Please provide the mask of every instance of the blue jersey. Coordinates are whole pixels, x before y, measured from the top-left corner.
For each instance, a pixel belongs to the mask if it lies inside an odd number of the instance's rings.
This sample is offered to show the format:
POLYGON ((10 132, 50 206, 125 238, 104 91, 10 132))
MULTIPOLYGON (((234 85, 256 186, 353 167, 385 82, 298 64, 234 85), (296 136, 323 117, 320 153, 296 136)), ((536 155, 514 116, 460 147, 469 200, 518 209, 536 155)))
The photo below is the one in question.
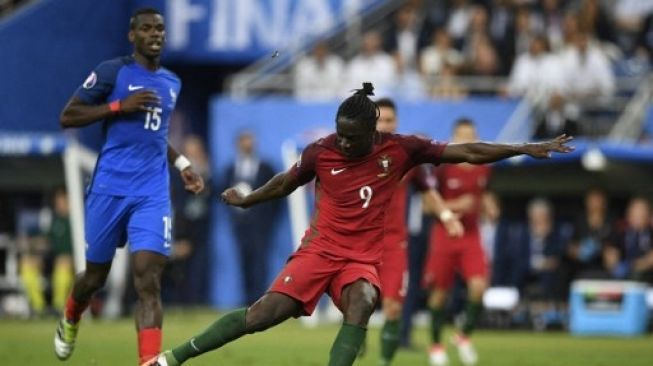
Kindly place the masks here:
POLYGON ((132 93, 147 90, 155 92, 161 99, 161 105, 150 107, 148 112, 139 112, 127 114, 122 113, 104 121, 105 139, 89 190, 95 193, 119 196, 161 196, 169 194, 169 178, 167 156, 167 139, 170 115, 174 109, 181 86, 179 78, 172 72, 162 67, 152 72, 136 62, 133 57, 127 56, 103 62, 92 72, 76 92, 76 96, 87 104, 102 104, 124 99, 132 93))

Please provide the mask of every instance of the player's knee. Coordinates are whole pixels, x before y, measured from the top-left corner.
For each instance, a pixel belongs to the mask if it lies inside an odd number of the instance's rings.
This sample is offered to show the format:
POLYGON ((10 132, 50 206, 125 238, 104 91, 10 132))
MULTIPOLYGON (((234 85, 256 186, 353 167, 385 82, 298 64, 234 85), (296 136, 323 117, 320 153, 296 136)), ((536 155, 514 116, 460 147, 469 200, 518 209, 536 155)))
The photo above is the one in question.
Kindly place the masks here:
POLYGON ((447 296, 447 291, 440 289, 434 289, 430 294, 428 299, 428 303, 429 307, 434 308, 438 308, 443 306, 446 300, 447 296))
POLYGON ((474 278, 470 280, 468 285, 469 289, 469 298, 473 301, 481 301, 483 294, 487 287, 487 279, 480 277, 477 278, 474 278))
POLYGON ((401 303, 396 300, 392 299, 385 299, 383 303, 383 311, 384 315, 387 320, 398 320, 401 316, 402 307, 401 303))
POLYGON ((276 313, 274 308, 270 308, 261 303, 261 299, 248 308, 245 320, 246 324, 246 329, 251 333, 263 331, 269 328, 275 324, 275 319, 276 313))
POLYGON ((160 281, 157 275, 153 273, 140 273, 134 275, 134 284, 135 290, 139 297, 143 297, 156 296, 160 293, 160 281))
POLYGON ((108 276, 104 274, 94 274, 86 272, 83 276, 83 283, 88 291, 94 292, 102 288, 105 284, 108 276))
POLYGON ((347 307, 344 312, 345 322, 350 324, 354 324, 362 326, 366 326, 370 316, 374 312, 378 298, 378 294, 373 285, 366 281, 358 281, 347 290, 347 307))

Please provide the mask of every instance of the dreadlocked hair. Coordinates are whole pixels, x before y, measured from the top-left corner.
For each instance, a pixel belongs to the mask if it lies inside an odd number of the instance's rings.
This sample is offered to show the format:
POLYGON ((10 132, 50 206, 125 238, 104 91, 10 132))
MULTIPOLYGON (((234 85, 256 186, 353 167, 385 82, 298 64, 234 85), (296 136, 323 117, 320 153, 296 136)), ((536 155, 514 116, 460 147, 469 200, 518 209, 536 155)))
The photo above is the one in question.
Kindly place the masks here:
POLYGON ((364 82, 362 89, 355 89, 355 93, 340 104, 336 116, 336 120, 340 120, 342 118, 355 121, 359 123, 363 123, 373 131, 376 127, 376 122, 379 116, 379 109, 376 103, 367 96, 374 95, 374 88, 371 82, 364 82))

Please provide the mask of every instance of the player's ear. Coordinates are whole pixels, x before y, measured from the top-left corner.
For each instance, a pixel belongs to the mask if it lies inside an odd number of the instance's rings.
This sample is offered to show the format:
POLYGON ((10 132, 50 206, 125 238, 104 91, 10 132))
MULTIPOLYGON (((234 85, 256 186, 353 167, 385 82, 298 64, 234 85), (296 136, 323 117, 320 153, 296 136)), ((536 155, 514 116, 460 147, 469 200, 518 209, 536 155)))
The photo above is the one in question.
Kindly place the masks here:
POLYGON ((134 43, 135 39, 135 34, 133 29, 131 29, 128 33, 128 39, 130 43, 134 43))

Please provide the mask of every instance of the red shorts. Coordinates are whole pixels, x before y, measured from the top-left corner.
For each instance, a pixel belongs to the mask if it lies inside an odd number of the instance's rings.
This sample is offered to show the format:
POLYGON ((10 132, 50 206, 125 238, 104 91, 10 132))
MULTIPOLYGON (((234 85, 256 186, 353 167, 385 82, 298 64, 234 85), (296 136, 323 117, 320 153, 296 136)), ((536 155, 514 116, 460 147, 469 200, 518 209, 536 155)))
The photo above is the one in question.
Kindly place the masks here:
POLYGON ((379 272, 381 284, 381 290, 382 298, 387 298, 396 300, 402 303, 406 294, 408 282, 407 257, 406 241, 403 241, 394 248, 385 247, 379 272))
POLYGON ((453 284, 456 272, 460 273, 466 281, 474 277, 487 277, 487 262, 485 254, 481 245, 480 234, 478 228, 470 229, 466 229, 465 235, 460 238, 452 238, 447 235, 446 231, 441 224, 438 223, 433 226, 431 233, 430 248, 424 275, 424 285, 428 288, 450 289, 453 284))
POLYGON ((368 280, 377 290, 381 289, 377 265, 351 261, 346 259, 334 260, 309 249, 300 249, 292 255, 283 269, 274 281, 268 292, 278 292, 289 296, 299 301, 303 304, 304 315, 311 315, 322 295, 327 292, 337 307, 342 310, 341 297, 343 289, 348 285, 360 279, 368 280))

